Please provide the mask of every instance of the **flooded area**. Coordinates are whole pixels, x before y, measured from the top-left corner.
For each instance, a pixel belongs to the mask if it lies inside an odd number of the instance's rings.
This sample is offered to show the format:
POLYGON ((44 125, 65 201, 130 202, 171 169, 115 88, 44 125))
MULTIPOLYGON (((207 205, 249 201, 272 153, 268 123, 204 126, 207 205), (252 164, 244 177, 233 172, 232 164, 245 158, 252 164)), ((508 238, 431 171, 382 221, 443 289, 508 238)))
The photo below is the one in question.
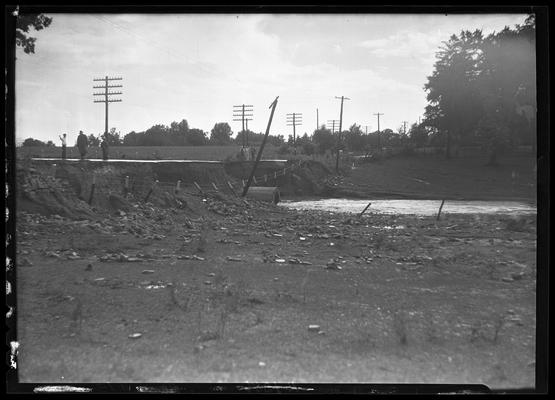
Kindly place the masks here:
MULTIPOLYGON (((283 201, 279 204, 290 209, 303 210, 314 210, 334 212, 359 213, 363 211, 368 203, 372 203, 364 213, 419 215, 426 216, 437 215, 442 200, 381 200, 339 199, 335 198, 333 199, 326 199, 303 201, 283 201)), ((509 201, 466 201, 446 200, 442 209, 442 214, 502 214, 515 215, 536 214, 538 209, 534 206, 523 202, 509 201)))

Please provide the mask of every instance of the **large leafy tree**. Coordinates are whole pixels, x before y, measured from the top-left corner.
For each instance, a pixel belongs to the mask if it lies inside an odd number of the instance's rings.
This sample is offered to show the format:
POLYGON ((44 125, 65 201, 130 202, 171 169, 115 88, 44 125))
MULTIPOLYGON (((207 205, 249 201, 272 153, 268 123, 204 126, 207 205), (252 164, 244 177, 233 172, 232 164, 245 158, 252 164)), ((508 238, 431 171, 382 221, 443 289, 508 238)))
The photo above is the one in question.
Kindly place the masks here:
POLYGON ((355 151, 363 149, 365 146, 365 137, 361 129, 360 125, 354 124, 345 133, 344 131, 343 138, 345 145, 349 151, 355 151))
POLYGON ((322 154, 329 150, 333 149, 336 145, 336 139, 330 130, 323 126, 322 127, 314 131, 312 138, 313 143, 315 144, 319 153, 322 154))
POLYGON ((40 147, 46 146, 46 143, 37 139, 32 138, 28 138, 23 141, 22 146, 27 147, 41 146, 40 147))
POLYGON ((232 132, 231 128, 228 123, 222 122, 216 123, 211 131, 210 140, 211 144, 220 145, 226 145, 231 143, 231 138, 232 132))
POLYGON ((471 31, 462 31, 459 36, 453 34, 436 55, 436 61, 433 74, 429 77, 425 87, 429 104, 426 108, 425 114, 426 122, 445 133, 446 158, 450 157, 452 141, 458 139, 472 130, 474 121, 481 119, 482 108, 478 98, 479 97, 477 80, 480 72, 480 65, 482 54, 481 44, 484 40, 481 30, 471 31))
POLYGON ((504 147, 517 145, 522 141, 535 144, 535 132, 536 86, 535 77, 535 48, 534 19, 531 15, 523 26, 517 25, 515 29, 505 27, 502 31, 489 35, 482 44, 483 52, 482 70, 479 79, 482 104, 485 112, 476 129, 477 135, 486 143, 490 145, 490 163, 495 165, 498 152, 504 147))
POLYGON ((197 146, 206 145, 208 141, 208 140, 204 131, 200 129, 194 128, 189 130, 187 138, 189 144, 193 146, 197 146))
POLYGON ((513 29, 508 27, 484 37, 479 29, 473 32, 463 31, 458 35, 452 35, 436 55, 437 59, 432 76, 428 77, 425 87, 429 104, 426 108, 424 126, 437 132, 433 135, 433 140, 443 140, 448 158, 453 141, 465 143, 480 143, 489 147, 491 164, 496 164, 498 153, 505 147, 524 142, 534 144, 535 132, 536 89, 535 74, 535 16, 529 16, 523 25, 518 25, 513 29))
POLYGON ((19 15, 16 24, 16 45, 23 48, 23 51, 28 54, 34 53, 35 49, 35 43, 37 39, 34 37, 30 36, 31 28, 36 31, 42 30, 50 25, 53 19, 42 14, 30 14, 28 15, 19 15))

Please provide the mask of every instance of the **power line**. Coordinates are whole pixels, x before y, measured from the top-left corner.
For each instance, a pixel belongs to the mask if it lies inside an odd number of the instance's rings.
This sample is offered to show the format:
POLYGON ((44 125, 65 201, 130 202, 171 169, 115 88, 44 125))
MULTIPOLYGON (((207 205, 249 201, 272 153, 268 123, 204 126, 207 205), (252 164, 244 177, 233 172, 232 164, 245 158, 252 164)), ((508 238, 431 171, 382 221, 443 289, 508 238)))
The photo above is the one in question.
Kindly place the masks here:
POLYGON ((339 149, 341 141, 342 122, 343 114, 343 106, 344 100, 349 100, 351 99, 344 96, 339 97, 335 96, 336 99, 341 99, 340 118, 339 125, 339 129, 337 142, 336 161, 336 172, 339 172, 339 149))
POLYGON ((121 88, 123 85, 110 85, 109 82, 114 81, 119 81, 123 79, 120 77, 110 77, 106 76, 103 78, 94 78, 93 81, 100 81, 104 82, 104 86, 93 86, 93 89, 104 89, 104 93, 93 93, 93 96, 104 96, 104 100, 94 100, 95 103, 105 103, 105 134, 109 133, 108 132, 108 107, 109 103, 114 102, 121 102, 121 99, 115 99, 108 97, 115 95, 121 95, 123 92, 117 92, 109 91, 109 89, 117 88, 121 88))
POLYGON ((289 126, 293 126, 293 145, 295 148, 296 144, 296 129, 295 131, 296 126, 298 126, 302 125, 302 113, 288 113, 286 116, 286 125, 289 126))
POLYGON ((375 113, 373 114, 377 116, 378 126, 378 150, 380 147, 380 129, 380 116, 385 114, 381 113, 377 112, 379 113, 375 113))
POLYGON ((329 128, 330 124, 332 127, 332 131, 331 129, 332 134, 335 133, 335 129, 336 123, 338 127, 339 125, 339 120, 328 120, 327 123, 329 128))
POLYGON ((245 130, 245 122, 248 127, 248 121, 251 120, 252 122, 253 112, 253 105, 247 105, 244 104, 240 105, 233 105, 233 121, 242 121, 242 142, 243 147, 248 146, 248 134, 245 130))

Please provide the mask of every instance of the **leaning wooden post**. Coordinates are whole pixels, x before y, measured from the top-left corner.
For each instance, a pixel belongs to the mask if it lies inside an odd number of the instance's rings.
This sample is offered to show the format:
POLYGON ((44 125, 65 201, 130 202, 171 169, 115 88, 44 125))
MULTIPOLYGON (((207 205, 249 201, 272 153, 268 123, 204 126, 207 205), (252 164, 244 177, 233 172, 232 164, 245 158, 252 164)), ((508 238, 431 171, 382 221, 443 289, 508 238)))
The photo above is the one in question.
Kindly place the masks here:
POLYGON ((440 219, 440 215, 444 204, 445 200, 442 200, 442 202, 439 209, 436 220, 439 220, 440 219))
POLYGON ((200 186, 199 187, 198 183, 194 182, 193 183, 199 192, 200 194, 204 195, 204 193, 200 186))
POLYGON ((369 207, 371 204, 371 202, 368 203, 368 204, 364 209, 359 215, 360 218, 369 207))
POLYGON ((243 190, 242 196, 245 197, 247 193, 253 179, 256 169, 261 158, 264 147, 268 136, 270 131, 270 128, 274 113, 277 103, 279 96, 278 95, 274 101, 271 104, 269 108, 271 108, 271 112, 265 134, 252 170, 246 185, 243 190))
POLYGON ((157 179, 152 185, 144 200, 145 204, 147 202, 155 187, 159 181, 157 179))
POLYGON ((91 191, 88 202, 89 206, 90 205, 92 204, 95 188, 96 180, 96 176, 93 174, 92 180, 91 191))
POLYGON ((236 197, 237 193, 235 191, 235 190, 232 184, 228 181, 227 180, 227 184, 230 189, 231 189, 232 192, 236 197))

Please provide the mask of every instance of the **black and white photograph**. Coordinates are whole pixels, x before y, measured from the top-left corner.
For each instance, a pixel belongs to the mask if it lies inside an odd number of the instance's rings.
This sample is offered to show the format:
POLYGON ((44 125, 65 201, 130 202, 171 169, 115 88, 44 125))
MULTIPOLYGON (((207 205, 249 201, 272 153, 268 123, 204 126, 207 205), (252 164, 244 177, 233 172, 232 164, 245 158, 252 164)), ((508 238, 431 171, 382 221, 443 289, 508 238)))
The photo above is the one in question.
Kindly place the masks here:
POLYGON ((11 7, 9 14, 14 17, 13 130, 5 132, 13 143, 13 183, 7 191, 15 207, 5 217, 16 227, 5 239, 15 247, 8 263, 7 293, 16 294, 6 316, 16 328, 16 337, 8 338, 10 367, 19 383, 68 387, 98 383, 145 385, 190 383, 290 385, 317 384, 481 385, 489 390, 535 390, 537 381, 538 260, 539 156, 546 151, 539 140, 537 18, 533 8, 462 12, 397 10, 390 12, 303 12, 256 9, 248 11, 150 12, 137 7, 97 10, 11 7))

